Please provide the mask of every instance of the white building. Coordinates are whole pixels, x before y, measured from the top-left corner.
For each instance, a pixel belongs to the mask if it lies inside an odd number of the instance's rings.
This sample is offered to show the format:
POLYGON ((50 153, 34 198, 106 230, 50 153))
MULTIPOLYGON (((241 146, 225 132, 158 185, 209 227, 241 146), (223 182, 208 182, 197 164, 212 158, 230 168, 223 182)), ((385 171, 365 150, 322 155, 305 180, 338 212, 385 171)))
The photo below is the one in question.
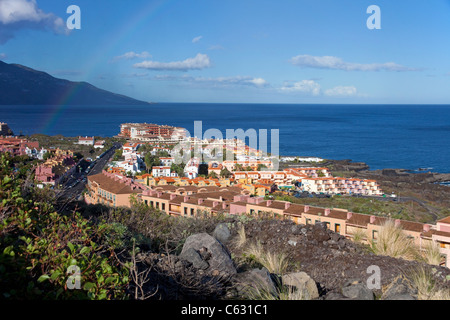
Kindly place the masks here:
POLYGON ((166 166, 170 167, 174 162, 174 158, 170 157, 162 157, 158 158, 160 159, 162 166, 166 166))
POLYGON ((47 149, 43 148, 42 148, 39 150, 38 150, 35 148, 31 148, 31 149, 27 146, 25 149, 26 154, 30 157, 41 160, 43 160, 44 154, 47 153, 47 149))
POLYGON ((152 176, 155 177, 171 177, 171 168, 168 166, 154 166, 152 169, 152 176))
POLYGON ((185 176, 191 179, 195 178, 198 176, 198 172, 200 163, 200 159, 195 157, 192 157, 187 163, 184 169, 185 176))
POLYGON ((103 140, 97 140, 99 141, 95 141, 94 146, 94 148, 99 148, 103 149, 104 147, 105 141, 103 140))
POLYGON ((85 136, 87 137, 79 137, 79 139, 78 144, 83 145, 94 145, 95 141, 94 137, 89 137, 85 136))

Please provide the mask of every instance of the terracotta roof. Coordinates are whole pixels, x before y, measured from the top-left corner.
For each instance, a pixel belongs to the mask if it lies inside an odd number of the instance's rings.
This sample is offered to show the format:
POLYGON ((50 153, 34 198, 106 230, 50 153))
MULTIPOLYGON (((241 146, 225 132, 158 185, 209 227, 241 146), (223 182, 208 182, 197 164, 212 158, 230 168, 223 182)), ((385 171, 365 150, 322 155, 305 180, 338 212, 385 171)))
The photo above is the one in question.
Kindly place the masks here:
POLYGON ((112 178, 108 177, 102 173, 94 175, 88 176, 88 180, 95 182, 99 185, 100 188, 111 193, 118 194, 122 194, 141 193, 142 189, 137 188, 137 189, 132 190, 130 186, 127 185, 119 179, 117 182, 114 178, 112 178))
POLYGON ((446 217, 437 221, 437 222, 442 223, 450 224, 450 216, 449 216, 447 217, 446 217))
POLYGON ((362 226, 366 227, 370 222, 370 217, 371 216, 362 214, 356 213, 352 213, 352 217, 347 221, 347 224, 357 225, 358 226, 362 226))

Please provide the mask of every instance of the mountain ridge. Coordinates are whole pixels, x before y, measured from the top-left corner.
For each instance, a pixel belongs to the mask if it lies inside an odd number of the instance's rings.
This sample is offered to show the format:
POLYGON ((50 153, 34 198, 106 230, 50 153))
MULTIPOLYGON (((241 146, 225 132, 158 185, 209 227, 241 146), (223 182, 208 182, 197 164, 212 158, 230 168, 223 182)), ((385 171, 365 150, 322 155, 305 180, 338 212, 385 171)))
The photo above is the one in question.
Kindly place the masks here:
POLYGON ((64 79, 56 78, 45 72, 41 71, 19 64, 9 64, 0 60, 0 105, 136 105, 151 104, 148 102, 140 101, 136 99, 102 89, 84 81, 76 82, 64 79))

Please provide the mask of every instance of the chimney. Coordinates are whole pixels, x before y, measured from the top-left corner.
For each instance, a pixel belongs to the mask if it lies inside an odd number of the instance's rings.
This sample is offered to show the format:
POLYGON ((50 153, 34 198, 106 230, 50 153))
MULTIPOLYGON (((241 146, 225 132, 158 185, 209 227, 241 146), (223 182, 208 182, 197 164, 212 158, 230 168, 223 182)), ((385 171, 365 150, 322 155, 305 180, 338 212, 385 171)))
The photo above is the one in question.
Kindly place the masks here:
POLYGON ((176 198, 176 194, 170 194, 170 200, 172 200, 176 198))
POLYGON ((184 196, 183 202, 187 202, 189 199, 189 197, 188 196, 184 196))
POLYGON ((242 197, 238 195, 235 195, 233 198, 233 202, 237 202, 242 201, 242 197))
POLYGON ((157 191, 157 196, 159 199, 162 195, 162 191, 157 191))
POLYGON ((308 212, 310 208, 310 206, 309 205, 305 205, 304 208, 304 213, 308 212))
POLYGON ((267 205, 268 206, 272 205, 273 201, 274 200, 267 200, 266 206, 267 205))
POLYGON ((373 224, 375 221, 376 217, 372 215, 371 217, 370 215, 370 224, 373 224))
POLYGON ((203 203, 204 199, 203 198, 199 198, 198 201, 198 203, 199 205, 203 203))
POLYGON ((290 202, 286 202, 285 205, 285 210, 286 210, 290 207, 291 203, 290 202))
POLYGON ((213 207, 217 206, 219 203, 219 201, 213 201, 213 207))
POLYGON ((227 205, 224 201, 222 204, 222 209, 226 209, 227 207, 227 205))
POLYGON ((352 217, 353 213, 351 212, 347 212, 347 220, 348 220, 352 217))
POLYGON ((423 227, 423 231, 425 232, 429 232, 431 228, 432 227, 428 224, 424 224, 423 227))
POLYGON ((328 216, 329 215, 331 211, 330 208, 326 208, 324 212, 325 216, 328 216))

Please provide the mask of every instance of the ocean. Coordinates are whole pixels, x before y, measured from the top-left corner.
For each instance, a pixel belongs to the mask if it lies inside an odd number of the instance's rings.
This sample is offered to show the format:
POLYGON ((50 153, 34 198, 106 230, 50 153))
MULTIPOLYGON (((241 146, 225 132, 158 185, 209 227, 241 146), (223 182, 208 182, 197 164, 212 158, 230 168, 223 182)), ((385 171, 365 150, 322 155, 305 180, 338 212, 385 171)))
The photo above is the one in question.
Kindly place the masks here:
POLYGON ((226 129, 258 130, 267 128, 270 146, 270 129, 279 129, 279 153, 284 156, 311 156, 332 159, 348 159, 367 163, 371 169, 400 168, 414 171, 424 167, 433 172, 450 173, 450 105, 358 105, 230 104, 188 103, 158 103, 141 106, 0 106, 0 122, 7 122, 15 134, 29 135, 39 133, 50 135, 79 136, 99 136, 106 137, 118 134, 120 124, 128 122, 143 122, 185 127, 193 136, 194 132, 194 121, 202 121, 203 133, 208 129, 219 129, 226 138, 226 129))

